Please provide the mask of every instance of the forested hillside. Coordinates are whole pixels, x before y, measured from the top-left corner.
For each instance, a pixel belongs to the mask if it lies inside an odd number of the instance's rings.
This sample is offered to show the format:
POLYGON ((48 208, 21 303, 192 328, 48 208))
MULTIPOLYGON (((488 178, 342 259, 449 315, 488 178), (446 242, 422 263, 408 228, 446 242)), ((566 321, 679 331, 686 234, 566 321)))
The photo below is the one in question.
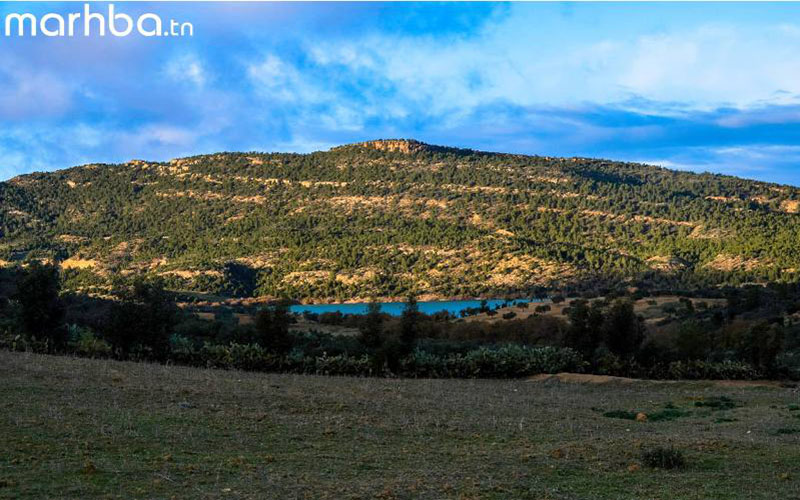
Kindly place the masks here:
POLYGON ((347 300, 372 297, 399 297, 411 292, 432 298, 526 294, 541 287, 642 285, 691 287, 752 281, 797 280, 800 263, 800 189, 718 175, 672 171, 647 165, 578 158, 555 158, 488 153, 426 145, 415 141, 393 140, 350 145, 310 154, 224 153, 178 159, 163 163, 137 161, 116 165, 88 165, 55 172, 24 175, 0 184, 0 265, 9 265, 29 258, 59 261, 66 274, 68 287, 102 293, 114 275, 138 273, 162 275, 172 289, 199 291, 228 296, 282 296, 305 301, 347 300))

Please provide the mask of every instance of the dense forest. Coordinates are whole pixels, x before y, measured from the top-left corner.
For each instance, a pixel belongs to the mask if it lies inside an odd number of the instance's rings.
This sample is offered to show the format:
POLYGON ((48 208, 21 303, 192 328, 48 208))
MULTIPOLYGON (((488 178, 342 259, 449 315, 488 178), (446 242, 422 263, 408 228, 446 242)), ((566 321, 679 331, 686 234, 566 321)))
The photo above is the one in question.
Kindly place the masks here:
POLYGON ((40 259, 62 267, 65 288, 103 295, 110 292, 114 275, 161 276, 169 289, 233 297, 267 296, 319 302, 415 295, 421 298, 529 295, 533 290, 619 286, 702 288, 714 285, 796 281, 800 264, 800 189, 720 175, 679 172, 647 165, 581 158, 556 158, 489 153, 427 145, 409 140, 385 140, 338 147, 329 151, 303 154, 222 153, 160 162, 133 161, 118 165, 94 164, 54 172, 25 175, 0 183, 0 266, 40 259))

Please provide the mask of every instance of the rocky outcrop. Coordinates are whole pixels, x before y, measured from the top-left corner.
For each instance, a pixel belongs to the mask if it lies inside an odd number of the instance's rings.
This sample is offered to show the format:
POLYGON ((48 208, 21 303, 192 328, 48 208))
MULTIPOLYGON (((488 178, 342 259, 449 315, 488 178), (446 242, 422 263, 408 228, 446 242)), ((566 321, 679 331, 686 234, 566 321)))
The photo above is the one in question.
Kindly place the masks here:
POLYGON ((359 143, 358 146, 370 149, 374 149, 382 151, 399 152, 408 154, 431 149, 429 145, 422 142, 410 139, 383 139, 381 140, 376 140, 359 143))

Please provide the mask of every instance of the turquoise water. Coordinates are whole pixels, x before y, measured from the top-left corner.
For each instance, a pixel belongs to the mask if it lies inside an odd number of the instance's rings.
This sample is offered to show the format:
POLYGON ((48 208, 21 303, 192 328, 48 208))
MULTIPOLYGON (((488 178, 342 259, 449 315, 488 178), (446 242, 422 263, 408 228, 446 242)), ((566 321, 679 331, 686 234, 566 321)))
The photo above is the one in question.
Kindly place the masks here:
MULTIPOLYGON (((348 303, 346 304, 328 304, 294 305, 290 306, 291 312, 298 313, 309 312, 313 313, 340 312, 344 314, 365 314, 367 310, 367 303, 348 303)), ((461 311, 470 308, 479 308, 481 300, 460 300, 458 301, 442 301, 418 302, 420 312, 427 314, 433 314, 444 310, 458 317, 461 311)), ((404 307, 404 302, 387 302, 380 303, 382 312, 395 316, 400 316, 404 307)), ((511 304, 536 301, 528 299, 516 299, 507 301, 503 299, 492 299, 486 301, 489 308, 493 309, 497 306, 507 302, 511 304)))

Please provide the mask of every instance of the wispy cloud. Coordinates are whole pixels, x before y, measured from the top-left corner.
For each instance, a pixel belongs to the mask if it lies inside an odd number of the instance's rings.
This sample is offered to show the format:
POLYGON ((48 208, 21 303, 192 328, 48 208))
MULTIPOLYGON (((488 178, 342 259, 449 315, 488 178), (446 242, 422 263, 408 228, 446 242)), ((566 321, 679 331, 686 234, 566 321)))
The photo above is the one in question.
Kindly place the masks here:
POLYGON ((166 64, 165 72, 168 77, 177 82, 188 82, 198 87, 202 87, 208 79, 206 71, 203 65, 197 56, 193 54, 185 54, 172 59, 166 64))
POLYGON ((750 5, 476 4, 341 4, 331 5, 263 4, 232 5, 130 4, 129 10, 154 10, 195 23, 195 38, 176 40, 111 39, 9 40, 0 49, 0 177, 92 161, 123 161, 135 156, 158 159, 217 150, 307 150, 376 137, 402 136, 467 147, 524 153, 642 159, 676 168, 704 169, 800 183, 795 167, 800 158, 793 145, 800 142, 800 15, 782 5, 750 5))

